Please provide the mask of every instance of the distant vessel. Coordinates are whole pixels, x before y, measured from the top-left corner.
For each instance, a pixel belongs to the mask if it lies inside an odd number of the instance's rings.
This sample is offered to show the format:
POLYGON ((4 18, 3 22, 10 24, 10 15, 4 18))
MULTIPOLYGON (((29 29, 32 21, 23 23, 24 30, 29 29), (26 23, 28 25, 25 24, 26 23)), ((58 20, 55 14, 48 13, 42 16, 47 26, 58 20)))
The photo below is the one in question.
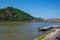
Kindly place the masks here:
POLYGON ((39 26, 38 30, 41 31, 48 31, 49 29, 56 28, 60 28, 60 22, 59 24, 48 26, 41 28, 39 26))
POLYGON ((38 28, 39 31, 49 31, 47 30, 54 28, 51 26, 46 26, 48 27, 38 28))

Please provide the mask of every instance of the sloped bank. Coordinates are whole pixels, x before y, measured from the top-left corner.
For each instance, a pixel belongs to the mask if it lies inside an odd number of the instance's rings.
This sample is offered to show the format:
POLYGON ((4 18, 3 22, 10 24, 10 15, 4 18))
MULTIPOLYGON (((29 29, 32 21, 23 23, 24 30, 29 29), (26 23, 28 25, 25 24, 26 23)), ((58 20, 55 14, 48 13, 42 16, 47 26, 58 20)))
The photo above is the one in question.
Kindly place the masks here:
POLYGON ((53 32, 49 33, 51 34, 41 36, 41 37, 34 39, 35 40, 55 40, 57 36, 58 37, 60 34, 60 28, 58 29, 57 29, 53 32))
POLYGON ((44 40, 46 36, 47 35, 44 35, 40 37, 33 40, 44 40))

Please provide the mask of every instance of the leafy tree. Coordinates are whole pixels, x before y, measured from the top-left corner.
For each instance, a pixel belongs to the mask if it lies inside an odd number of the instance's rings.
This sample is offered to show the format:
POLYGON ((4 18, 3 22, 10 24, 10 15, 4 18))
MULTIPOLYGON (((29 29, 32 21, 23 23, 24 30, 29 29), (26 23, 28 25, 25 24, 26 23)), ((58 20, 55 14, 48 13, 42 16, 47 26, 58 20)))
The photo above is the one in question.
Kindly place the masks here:
POLYGON ((0 21, 29 21, 35 19, 35 18, 27 13, 20 10, 16 8, 11 7, 7 7, 7 8, 0 9, 0 21))

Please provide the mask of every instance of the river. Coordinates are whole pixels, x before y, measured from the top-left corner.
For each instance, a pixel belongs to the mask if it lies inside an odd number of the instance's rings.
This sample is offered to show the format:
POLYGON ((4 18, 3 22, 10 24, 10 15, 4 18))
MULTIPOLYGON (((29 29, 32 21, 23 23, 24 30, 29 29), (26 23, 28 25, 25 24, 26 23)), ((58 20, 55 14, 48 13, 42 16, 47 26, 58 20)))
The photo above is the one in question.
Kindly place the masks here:
POLYGON ((51 25, 56 24, 58 24, 58 22, 29 22, 27 23, 23 23, 19 25, 15 24, 16 25, 0 25, 0 40, 32 40, 36 38, 41 36, 42 35, 50 33, 50 32, 54 30, 52 29, 46 32, 38 32, 38 27, 42 27, 51 25))

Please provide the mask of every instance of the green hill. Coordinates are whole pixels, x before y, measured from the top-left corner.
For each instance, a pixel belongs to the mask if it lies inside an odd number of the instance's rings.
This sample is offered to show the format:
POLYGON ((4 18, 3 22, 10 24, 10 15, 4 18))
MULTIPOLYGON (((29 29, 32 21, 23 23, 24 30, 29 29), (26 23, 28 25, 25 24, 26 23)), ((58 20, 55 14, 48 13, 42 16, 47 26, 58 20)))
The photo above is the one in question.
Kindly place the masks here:
POLYGON ((6 7, 8 8, 1 8, 0 11, 0 21, 29 21, 35 19, 35 18, 27 13, 20 10, 16 8, 10 7, 6 7))

